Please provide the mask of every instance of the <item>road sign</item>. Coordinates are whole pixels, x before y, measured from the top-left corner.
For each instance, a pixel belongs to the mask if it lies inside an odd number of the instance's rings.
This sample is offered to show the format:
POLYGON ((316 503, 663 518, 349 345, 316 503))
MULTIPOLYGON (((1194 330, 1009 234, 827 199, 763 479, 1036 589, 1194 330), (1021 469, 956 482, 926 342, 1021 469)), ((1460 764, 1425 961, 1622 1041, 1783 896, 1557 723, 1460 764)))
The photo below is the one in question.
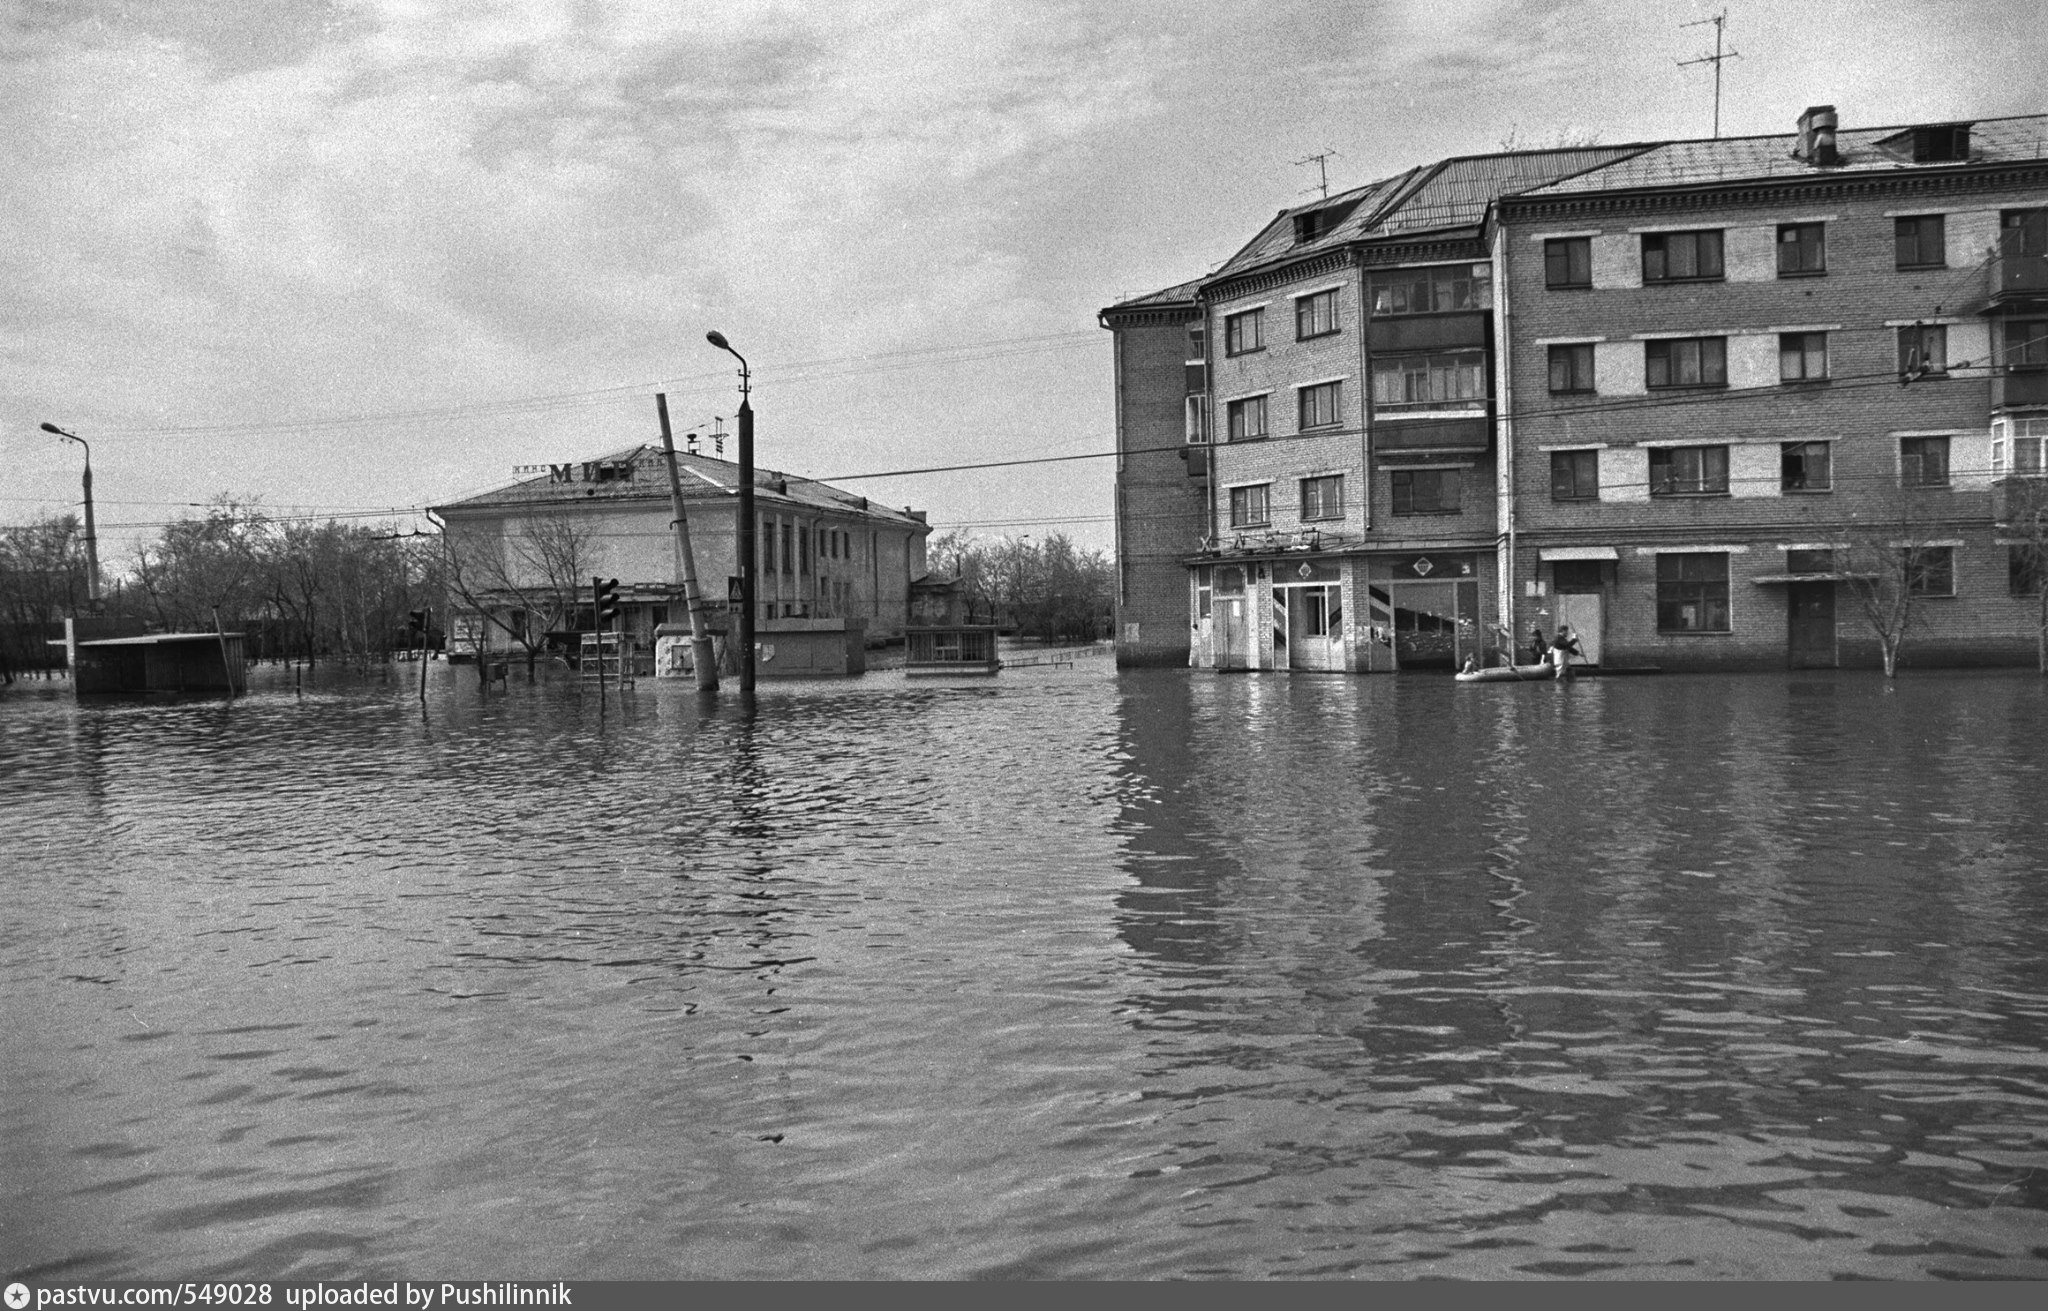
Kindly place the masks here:
POLYGON ((728 585, 727 601, 729 605, 738 605, 743 601, 742 580, 740 576, 729 576, 728 585))

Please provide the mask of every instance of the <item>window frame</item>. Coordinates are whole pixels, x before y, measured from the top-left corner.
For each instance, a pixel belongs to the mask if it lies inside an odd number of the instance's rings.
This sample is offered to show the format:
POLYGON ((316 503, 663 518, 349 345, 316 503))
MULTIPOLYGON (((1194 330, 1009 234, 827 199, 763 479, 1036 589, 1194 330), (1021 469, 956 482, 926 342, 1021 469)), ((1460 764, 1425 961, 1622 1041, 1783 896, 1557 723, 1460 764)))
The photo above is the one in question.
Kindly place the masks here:
POLYGON ((1950 545, 1928 545, 1895 548, 1900 554, 1908 594, 1917 599, 1952 598, 1956 596, 1955 546, 1950 545))
POLYGON ((1645 361, 1644 381, 1646 390, 1666 390, 1723 388, 1727 387, 1727 336, 1702 336, 1678 338, 1657 338, 1644 341, 1645 361), (1700 376, 1698 381, 1670 380, 1677 371, 1674 367, 1674 353, 1685 347, 1692 347, 1693 365, 1700 376), (1708 360, 1710 343, 1713 350, 1716 377, 1709 377, 1708 360), (1661 357, 1665 381, 1653 381, 1661 357))
POLYGON ((1230 511, 1230 528, 1235 529, 1271 527, 1271 482, 1234 486, 1229 489, 1230 511), (1251 517, 1256 508, 1259 518, 1251 517), (1256 493, 1257 506, 1252 505, 1256 493))
POLYGON ((1432 467, 1428 468, 1390 468, 1390 506, 1392 515, 1404 517, 1443 516, 1464 514, 1463 500, 1464 469, 1457 467, 1432 467), (1434 488, 1434 494, 1422 509, 1417 506, 1417 475, 1426 475, 1434 488))
POLYGON ((1828 337, 1826 330, 1778 333, 1779 345, 1780 385, 1792 385, 1820 382, 1829 380, 1828 337), (1797 359, 1798 373, 1788 372, 1788 363, 1797 359), (1818 356, 1818 371, 1813 371, 1813 360, 1818 356))
POLYGON ((1461 261, 1450 263, 1389 270, 1374 274, 1368 282, 1368 303, 1373 317, 1402 317, 1425 314, 1486 312, 1492 308, 1492 270, 1490 261, 1461 261), (1411 293, 1418 287, 1426 287, 1430 304, 1417 309, 1411 293), (1454 304, 1460 282, 1467 284, 1467 304, 1454 304), (1406 301, 1397 308, 1395 299, 1406 301))
POLYGON ((1946 214, 1932 214, 1894 217, 1894 248, 1895 270, 1947 268, 1945 241, 1946 214), (1929 234, 1937 256, 1932 260, 1926 258, 1929 234), (1906 258, 1909 234, 1914 258, 1906 258))
POLYGON ((1264 305, 1224 315, 1225 353, 1227 358, 1260 352, 1266 349, 1263 332, 1264 305), (1247 336, 1251 339, 1247 345, 1247 336))
POLYGON ((1794 278, 1820 276, 1826 273, 1825 221, 1786 223, 1778 225, 1776 238, 1777 274, 1778 278, 1794 278), (1792 267, 1787 267, 1787 251, 1794 252, 1792 267))
POLYGON ((1295 298, 1295 321, 1297 340, 1308 340, 1337 334, 1340 330, 1337 308, 1338 288, 1330 288, 1295 298), (1325 326, 1314 326, 1319 319, 1326 320, 1325 326))
POLYGON ((1423 352, 1405 352, 1374 356, 1371 361, 1368 383, 1372 390, 1372 405, 1375 413, 1424 413, 1436 411, 1484 410, 1490 402, 1484 347, 1423 352), (1476 379, 1477 393, 1471 396, 1436 397, 1434 384, 1440 376, 1456 379, 1465 375, 1467 370, 1476 370, 1470 375, 1476 379), (1380 395, 1382 377, 1398 377, 1403 400, 1383 400, 1380 395), (1407 399, 1409 379, 1419 376, 1426 379, 1430 397, 1423 400, 1407 399), (1435 367, 1439 361, 1450 361, 1450 367, 1442 369, 1435 367), (1410 366, 1420 362, 1420 372, 1410 366))
POLYGON ((1591 236, 1547 238, 1544 244, 1546 288, 1551 290, 1564 289, 1589 289, 1593 286, 1591 264, 1591 236), (1557 276, 1561 267, 1564 276, 1557 276))
POLYGON ((1926 324, 1901 325, 1897 329, 1898 355, 1898 372, 1904 378, 1944 378, 1948 373, 1947 324, 1926 324), (1917 368, 1910 363, 1914 351, 1919 352, 1921 363, 1917 368))
POLYGON ((1600 497, 1599 472, 1599 451, 1595 449, 1551 451, 1551 501, 1556 502, 1598 501, 1600 497), (1560 496, 1560 487, 1569 484, 1569 492, 1560 496), (1584 473, 1590 468, 1590 488, 1584 473))
POLYGON ((1641 234, 1641 272, 1644 285, 1725 281, 1725 234, 1722 228, 1699 229, 1641 234), (1669 271, 1680 240, 1690 242, 1694 272, 1678 274, 1669 271), (1712 272, 1700 271, 1708 261, 1706 252, 1710 244, 1712 272), (1711 238, 1711 243, 1703 243, 1703 238, 1711 238), (1657 272, 1653 272, 1653 257, 1657 272))
POLYGON ((1827 439, 1780 442, 1781 464, 1781 493, 1799 495, 1823 494, 1832 492, 1832 442, 1827 439), (1819 453, 1817 479, 1814 472, 1810 453, 1817 448, 1819 453), (1801 472, 1795 477, 1792 469, 1795 458, 1801 460, 1801 472))
POLYGON ((1314 431, 1342 427, 1342 379, 1297 386, 1297 431, 1314 431), (1327 417, 1321 417, 1326 408, 1327 417))
POLYGON ((1299 480, 1300 518, 1305 522, 1340 520, 1344 517, 1343 492, 1344 474, 1307 475, 1299 480))
POLYGON ((1902 488, 1917 490, 1938 490, 1952 487, 1952 444, 1950 435, 1937 435, 1904 436, 1899 439, 1899 484, 1902 488), (1940 454, 1938 474, 1930 475, 1928 455, 1937 450, 1940 454))
POLYGON ((1552 395, 1582 395, 1597 394, 1596 362, 1595 343, 1556 343, 1549 345, 1547 355, 1549 390, 1552 395), (1564 386, 1560 386, 1560 362, 1563 362, 1564 386), (1583 372, 1578 366, 1583 361, 1583 372))
POLYGON ((1727 496, 1729 491, 1730 448, 1726 443, 1703 443, 1690 445, 1650 447, 1648 462, 1651 499, 1680 499, 1727 496), (1673 468, 1681 464, 1691 464, 1689 471, 1673 468), (1663 467, 1663 476, 1658 475, 1660 463, 1663 467))
POLYGON ((1264 440, 1270 435, 1269 392, 1226 401, 1226 444, 1264 440), (1258 422, 1257 431, 1252 431, 1247 420, 1255 411, 1258 422))
POLYGON ((1729 634, 1733 633, 1730 580, 1731 557, 1727 551, 1715 552, 1659 552, 1656 557, 1656 624, 1659 635, 1729 634), (1686 577, 1688 562, 1711 560, 1719 560, 1719 577, 1686 577), (1686 605, 1697 606, 1695 623, 1678 622, 1686 605))

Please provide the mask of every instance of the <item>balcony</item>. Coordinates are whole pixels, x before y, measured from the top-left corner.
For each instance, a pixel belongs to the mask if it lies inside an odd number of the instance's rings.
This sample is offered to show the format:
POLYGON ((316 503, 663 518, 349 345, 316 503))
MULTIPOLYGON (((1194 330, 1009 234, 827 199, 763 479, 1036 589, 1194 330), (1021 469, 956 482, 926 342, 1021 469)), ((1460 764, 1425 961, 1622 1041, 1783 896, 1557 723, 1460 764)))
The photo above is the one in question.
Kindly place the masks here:
POLYGON ((1375 455, 1383 461, 1458 453, 1482 454, 1491 448, 1491 420, 1485 417, 1435 418, 1419 415, 1383 415, 1376 418, 1371 432, 1375 455))
POLYGON ((1991 382, 1991 407, 1994 412, 2018 408, 2048 406, 2048 366, 2009 366, 1994 373, 1991 382))
POLYGON ((2037 474, 2008 476, 1995 481, 1992 486, 1992 518, 1999 530, 2033 532, 2037 525, 2048 527, 2048 478, 2037 474))
POLYGON ((2048 302, 2048 254, 2026 250, 2026 242, 2017 239, 2017 233, 2004 233, 1989 263, 1989 288, 1992 306, 2018 300, 2035 300, 2048 302))
POLYGON ((1196 479, 1207 479, 1210 475, 1210 448, 1205 444, 1191 444, 1182 449, 1181 456, 1186 463, 1188 477, 1196 479))

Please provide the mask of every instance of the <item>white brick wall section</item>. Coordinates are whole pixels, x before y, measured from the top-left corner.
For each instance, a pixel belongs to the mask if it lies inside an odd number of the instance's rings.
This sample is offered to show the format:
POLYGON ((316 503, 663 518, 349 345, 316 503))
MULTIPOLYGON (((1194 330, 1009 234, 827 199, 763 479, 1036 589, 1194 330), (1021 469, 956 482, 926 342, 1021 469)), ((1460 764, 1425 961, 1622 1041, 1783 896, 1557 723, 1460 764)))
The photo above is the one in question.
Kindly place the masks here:
POLYGON ((1602 396, 1637 395, 1646 394, 1645 375, 1645 349, 1641 341, 1628 340, 1615 342, 1599 342, 1594 344, 1595 390, 1602 396))
POLYGON ((1725 277, 1728 282, 1773 282, 1777 277, 1775 248, 1776 227, 1742 226, 1724 230, 1724 257, 1725 277))
POLYGON ((1950 439, 1950 464, 1952 484, 1957 487, 1983 488, 1991 485, 1991 436, 1988 429, 1954 434, 1950 439))
POLYGON ((1948 362, 1953 370, 1967 364, 1973 371, 1988 370, 1991 361, 1991 346, 1990 325, 1983 321, 1966 321, 1950 324, 1946 333, 1948 362))
POLYGON ((1746 333, 1729 336, 1727 346, 1728 384, 1733 388, 1777 387, 1779 381, 1778 342, 1776 334, 1746 333))
POLYGON ((1617 289, 1640 288, 1641 282, 1640 237, 1629 233, 1617 233, 1594 237, 1591 242, 1593 286, 1597 289, 1617 289))
POLYGON ((1973 268, 1986 259, 1997 241, 2000 219, 1998 210, 1950 212, 1945 219, 1945 259, 1950 268, 1959 270, 1973 268))
POLYGON ((1773 443, 1746 443, 1733 445, 1730 450, 1730 495, 1739 498, 1776 497, 1782 495, 1782 471, 1779 445, 1773 443))
POLYGON ((1649 500, 1648 450, 1635 447, 1607 447, 1599 451, 1600 500, 1616 502, 1645 502, 1649 500))

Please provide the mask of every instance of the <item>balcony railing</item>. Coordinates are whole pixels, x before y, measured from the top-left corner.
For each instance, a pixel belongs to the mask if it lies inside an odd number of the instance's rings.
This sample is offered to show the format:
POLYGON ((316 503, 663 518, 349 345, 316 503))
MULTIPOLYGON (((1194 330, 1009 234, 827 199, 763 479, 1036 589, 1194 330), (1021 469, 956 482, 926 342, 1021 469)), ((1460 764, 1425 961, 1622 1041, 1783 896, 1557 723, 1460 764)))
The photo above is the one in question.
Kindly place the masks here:
POLYGON ((1989 286, 1993 302, 2011 298, 2048 298, 2048 253, 2021 253, 2021 243, 2008 239, 2001 242, 1989 264, 1989 286))
POLYGON ((1991 403, 1994 410, 2035 406, 2048 406, 2048 366, 2010 366, 1997 371, 1992 377, 1991 403))

